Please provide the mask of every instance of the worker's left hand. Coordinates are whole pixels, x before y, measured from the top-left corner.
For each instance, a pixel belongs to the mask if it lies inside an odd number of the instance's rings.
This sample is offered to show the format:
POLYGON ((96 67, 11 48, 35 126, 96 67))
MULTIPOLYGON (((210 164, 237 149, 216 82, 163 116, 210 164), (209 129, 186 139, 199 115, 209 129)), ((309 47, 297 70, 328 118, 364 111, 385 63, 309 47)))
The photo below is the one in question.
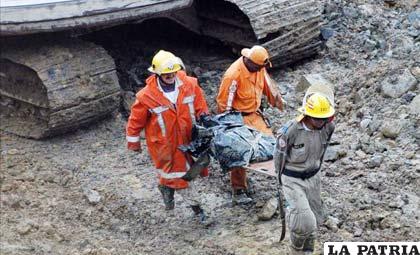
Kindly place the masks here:
POLYGON ((279 109, 281 112, 284 108, 285 102, 279 94, 276 98, 275 105, 275 107, 279 109))

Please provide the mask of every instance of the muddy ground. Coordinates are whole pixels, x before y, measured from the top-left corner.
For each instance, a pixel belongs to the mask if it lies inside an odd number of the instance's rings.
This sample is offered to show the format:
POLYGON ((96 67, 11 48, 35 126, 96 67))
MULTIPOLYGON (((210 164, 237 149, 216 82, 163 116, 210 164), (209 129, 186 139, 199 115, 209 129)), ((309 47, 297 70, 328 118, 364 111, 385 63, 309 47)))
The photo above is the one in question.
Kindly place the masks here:
MULTIPOLYGON (((122 109, 101 122, 58 137, 40 141, 26 139, 1 132, 1 227, 0 254, 82 254, 89 255, 124 254, 286 254, 286 243, 278 243, 281 223, 276 216, 268 221, 259 221, 257 215, 266 201, 276 193, 275 179, 251 173, 255 185, 254 204, 247 206, 230 206, 230 181, 213 161, 210 177, 198 180, 198 188, 204 200, 204 206, 215 222, 209 227, 201 226, 180 198, 176 195, 176 209, 172 212, 165 212, 156 184, 157 179, 146 151, 140 154, 126 150, 124 129, 127 115, 122 109)), ((324 46, 319 55, 295 66, 271 71, 288 103, 284 113, 274 109, 267 110, 276 130, 283 123, 296 115, 303 93, 295 90, 300 77, 305 74, 319 73, 335 84, 337 109, 336 128, 322 172, 323 196, 329 221, 320 228, 316 254, 321 254, 322 244, 327 241, 419 241, 420 232, 419 207, 420 202, 419 111, 420 107, 419 82, 420 78, 419 51, 420 11, 416 1, 336 1, 325 2, 323 33, 324 46)), ((143 85, 145 70, 154 51, 160 48, 171 50, 184 59, 190 72, 198 75, 210 106, 214 111, 214 100, 220 79, 226 66, 237 58, 227 46, 207 38, 189 37, 183 41, 176 35, 154 33, 146 41, 141 35, 145 28, 135 27, 119 27, 102 34, 96 34, 86 38, 104 46, 117 62, 121 86, 129 94, 143 85), (133 29, 139 33, 133 37, 133 29)))

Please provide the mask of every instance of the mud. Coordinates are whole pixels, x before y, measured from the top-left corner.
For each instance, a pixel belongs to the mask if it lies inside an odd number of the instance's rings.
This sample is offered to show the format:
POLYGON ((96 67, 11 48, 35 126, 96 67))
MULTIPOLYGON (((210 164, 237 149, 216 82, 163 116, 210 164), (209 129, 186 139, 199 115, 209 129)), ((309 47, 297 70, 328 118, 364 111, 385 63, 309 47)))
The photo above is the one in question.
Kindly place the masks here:
MULTIPOLYGON (((193 216, 191 211, 176 194, 176 209, 172 212, 166 212, 156 185, 157 180, 147 152, 140 154, 126 150, 124 127, 127 115, 122 109, 104 120, 66 135, 39 141, 24 139, 7 133, 1 132, 1 227, 0 254, 258 254, 286 254, 287 242, 279 244, 280 220, 276 217, 268 221, 259 221, 257 215, 265 204, 276 192, 275 179, 250 172, 255 185, 254 204, 244 207, 230 205, 230 186, 228 177, 223 175, 216 162, 212 162, 210 177, 198 180, 198 189, 204 200, 204 207, 214 220, 214 224, 204 228, 193 216)), ((320 229, 315 254, 321 254, 322 244, 327 241, 417 241, 420 234, 419 216, 420 193, 419 122, 418 107, 419 83, 419 61, 418 20, 410 18, 420 9, 407 0, 391 6, 381 1, 350 2, 344 1, 325 2, 324 23, 324 48, 318 56, 292 67, 271 71, 288 103, 284 113, 274 109, 267 109, 275 130, 284 122, 296 116, 303 94, 294 91, 302 74, 320 73, 335 85, 337 108, 336 129, 322 172, 323 196, 328 220, 320 229), (389 84, 403 92, 395 99, 385 93, 389 84), (402 81, 409 80, 415 78, 414 85, 406 89, 402 81)), ((236 58, 222 43, 192 36, 180 40, 178 30, 169 29, 167 33, 159 33, 156 28, 148 38, 140 27, 131 27, 129 33, 120 30, 87 38, 103 46, 116 61, 121 85, 125 91, 133 92, 142 86, 146 75, 145 70, 154 51, 163 48, 173 51, 185 61, 191 73, 198 75, 211 109, 215 110, 215 97, 220 79, 226 66, 236 58), (136 34, 139 38, 123 37, 136 34), (137 74, 137 81, 129 73, 137 74)))

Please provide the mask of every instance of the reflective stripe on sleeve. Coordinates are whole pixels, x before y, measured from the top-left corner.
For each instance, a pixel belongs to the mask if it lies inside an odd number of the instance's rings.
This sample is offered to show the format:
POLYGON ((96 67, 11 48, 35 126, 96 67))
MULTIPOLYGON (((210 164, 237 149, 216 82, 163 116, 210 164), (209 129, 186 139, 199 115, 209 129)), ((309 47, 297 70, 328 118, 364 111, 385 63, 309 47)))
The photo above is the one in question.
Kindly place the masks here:
POLYGON ((196 124, 195 111, 194 107, 194 103, 195 95, 190 95, 192 96, 185 97, 183 100, 183 104, 188 104, 190 116, 193 124, 196 124))
POLYGON ((150 109, 150 113, 151 112, 157 115, 158 119, 158 123, 162 133, 162 136, 166 136, 166 128, 162 114, 163 112, 168 110, 169 108, 166 106, 160 106, 158 107, 157 107, 150 109))
POLYGON ((126 136, 126 137, 127 142, 136 143, 134 142, 139 142, 140 140, 140 136, 126 136))
POLYGON ((236 80, 233 80, 232 83, 229 88, 229 92, 227 104, 226 110, 229 111, 232 109, 233 100, 237 89, 237 84, 236 80))

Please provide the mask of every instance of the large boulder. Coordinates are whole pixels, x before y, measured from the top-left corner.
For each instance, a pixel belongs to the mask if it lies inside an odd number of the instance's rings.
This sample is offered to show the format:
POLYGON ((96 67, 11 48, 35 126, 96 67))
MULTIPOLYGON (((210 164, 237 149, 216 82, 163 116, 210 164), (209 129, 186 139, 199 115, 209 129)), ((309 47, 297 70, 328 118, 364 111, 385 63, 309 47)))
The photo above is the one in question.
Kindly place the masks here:
POLYGON ((395 76, 391 76, 386 78, 382 83, 382 94, 387 97, 398 98, 408 91, 413 89, 416 87, 417 81, 416 79, 411 73, 408 69, 405 69, 403 73, 397 77, 395 76))

